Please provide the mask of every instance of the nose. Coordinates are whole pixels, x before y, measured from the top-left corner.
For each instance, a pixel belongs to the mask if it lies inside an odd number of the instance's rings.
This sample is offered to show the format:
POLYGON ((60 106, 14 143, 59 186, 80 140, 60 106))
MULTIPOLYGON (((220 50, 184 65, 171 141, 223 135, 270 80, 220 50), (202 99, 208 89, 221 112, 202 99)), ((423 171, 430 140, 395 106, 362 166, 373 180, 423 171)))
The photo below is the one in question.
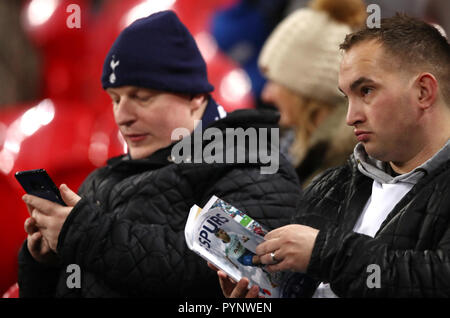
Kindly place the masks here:
POLYGON ((363 123, 365 120, 365 116, 362 107, 358 104, 354 102, 352 102, 349 98, 348 104, 348 108, 347 112, 346 121, 347 125, 352 126, 356 126, 359 124, 363 123))
POLYGON ((126 97, 122 97, 118 103, 114 105, 114 115, 117 125, 122 126, 131 126, 137 119, 137 117, 134 106, 133 106, 131 101, 126 97))
POLYGON ((274 101, 274 96, 273 92, 274 86, 272 82, 268 81, 265 84, 261 93, 261 98, 263 102, 268 103, 273 103, 274 101))

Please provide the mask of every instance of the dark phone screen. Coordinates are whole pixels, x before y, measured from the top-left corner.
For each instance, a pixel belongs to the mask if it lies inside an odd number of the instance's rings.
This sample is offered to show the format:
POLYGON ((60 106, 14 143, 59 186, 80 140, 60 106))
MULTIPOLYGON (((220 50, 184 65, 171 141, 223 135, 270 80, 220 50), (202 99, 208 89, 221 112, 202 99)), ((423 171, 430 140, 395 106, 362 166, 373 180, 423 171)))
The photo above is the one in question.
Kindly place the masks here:
POLYGON ((18 172, 14 175, 18 181, 22 186, 24 190, 28 193, 60 204, 65 206, 66 205, 62 199, 59 190, 54 183, 47 173, 44 169, 38 169, 32 170, 18 172))

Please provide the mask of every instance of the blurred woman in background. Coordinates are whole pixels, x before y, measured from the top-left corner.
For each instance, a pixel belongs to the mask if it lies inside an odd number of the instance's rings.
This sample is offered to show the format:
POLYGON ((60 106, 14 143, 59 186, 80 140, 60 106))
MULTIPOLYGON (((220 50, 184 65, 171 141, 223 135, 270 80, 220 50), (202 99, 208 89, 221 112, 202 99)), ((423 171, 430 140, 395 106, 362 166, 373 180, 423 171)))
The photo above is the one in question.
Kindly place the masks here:
POLYGON ((280 126, 284 129, 281 144, 281 152, 285 153, 295 167, 303 187, 307 186, 314 176, 328 168, 342 164, 352 152, 356 142, 352 129, 345 124, 346 110, 346 102, 338 87, 338 74, 341 55, 339 45, 352 30, 362 26, 366 19, 365 6, 361 0, 312 0, 307 8, 297 10, 284 19, 275 29, 264 44, 258 63, 261 70, 268 80, 262 92, 262 100, 267 103, 272 103, 280 112, 280 126))

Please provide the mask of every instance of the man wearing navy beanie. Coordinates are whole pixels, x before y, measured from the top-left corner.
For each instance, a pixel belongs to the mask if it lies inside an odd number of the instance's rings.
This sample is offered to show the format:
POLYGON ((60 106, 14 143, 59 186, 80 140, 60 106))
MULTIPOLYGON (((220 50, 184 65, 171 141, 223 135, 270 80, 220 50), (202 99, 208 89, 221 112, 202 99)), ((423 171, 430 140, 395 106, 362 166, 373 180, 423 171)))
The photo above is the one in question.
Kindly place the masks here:
MULTIPOLYGON (((294 170, 284 158, 280 156, 279 169, 273 174, 261 174, 261 159, 256 163, 175 163, 172 154, 173 147, 191 138, 187 135, 180 141, 172 140, 172 132, 179 127, 193 133, 202 128, 213 127, 225 134, 228 128, 253 127, 272 129, 277 126, 278 116, 253 110, 240 110, 227 115, 209 94, 213 89, 207 78, 206 65, 191 35, 173 11, 163 11, 138 20, 122 31, 107 55, 103 66, 102 85, 112 100, 115 121, 128 146, 128 153, 109 160, 107 165, 92 172, 83 183, 77 195, 65 186, 59 188, 67 206, 63 206, 29 195, 25 200, 33 214, 24 224, 29 237, 19 253, 19 288, 21 297, 203 297, 214 298, 223 297, 214 271, 210 270, 204 260, 189 250, 185 242, 184 229, 190 208, 195 204, 203 206, 213 194, 239 208, 270 229, 287 224, 294 212, 299 196, 299 184, 294 170), (74 265, 78 266, 80 273, 78 282, 72 278, 74 265)), ((209 145, 209 141, 200 140, 201 146, 209 145)), ((192 148, 197 141, 193 137, 192 148)))
POLYGON ((119 87, 127 85, 145 87, 157 90, 179 93, 194 94, 213 92, 213 86, 208 82, 206 65, 192 36, 173 11, 162 11, 145 18, 137 20, 122 32, 114 43, 105 60, 102 78, 102 85, 104 89, 111 87, 119 87))
POLYGON ((170 137, 173 130, 180 127, 187 127, 191 132, 194 128, 194 120, 202 120, 203 126, 226 115, 222 107, 214 102, 207 94, 214 90, 213 86, 208 82, 206 65, 192 36, 173 11, 162 11, 141 19, 137 20, 124 30, 115 41, 104 62, 102 78, 102 87, 106 89, 112 100, 115 107, 115 117, 121 131, 129 147, 130 156, 135 159, 142 159, 157 149, 167 146, 172 142, 170 137), (140 100, 145 104, 151 100, 154 108, 161 109, 151 112, 146 112, 142 117, 142 124, 149 127, 144 128, 138 123, 132 126, 128 125, 129 113, 124 111, 120 101, 126 98, 140 100))

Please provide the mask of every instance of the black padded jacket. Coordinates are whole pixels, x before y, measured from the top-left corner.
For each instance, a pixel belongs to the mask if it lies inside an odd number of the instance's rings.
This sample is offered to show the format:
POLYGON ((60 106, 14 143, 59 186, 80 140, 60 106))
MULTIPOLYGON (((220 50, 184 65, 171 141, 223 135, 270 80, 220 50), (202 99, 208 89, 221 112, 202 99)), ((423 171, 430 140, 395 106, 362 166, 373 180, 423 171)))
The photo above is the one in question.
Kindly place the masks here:
POLYGON ((328 170, 314 180, 306 190, 299 206, 300 213, 295 217, 295 222, 311 226, 320 230, 314 246, 307 274, 320 282, 329 282, 332 290, 340 297, 450 297, 450 160, 440 165, 440 167, 422 178, 403 198, 393 209, 382 224, 374 238, 353 232, 353 228, 371 193, 373 180, 360 173, 352 155, 347 164, 341 167, 328 170))
MULTIPOLYGON (((57 268, 51 268, 35 262, 24 244, 19 255, 19 289, 21 297, 202 297, 214 298, 222 297, 216 273, 208 268, 205 261, 187 248, 184 237, 184 226, 192 204, 203 206, 213 194, 234 205, 270 229, 287 224, 295 213, 301 190, 295 171, 284 157, 280 156, 278 172, 274 174, 261 174, 261 163, 212 164, 200 163, 174 163, 170 161, 171 147, 159 150, 144 160, 125 160, 121 157, 110 160, 107 166, 96 170, 87 178, 80 188, 79 193, 82 198, 67 217, 59 236, 57 248, 61 263, 57 268), (81 271, 81 288, 69 288, 66 281, 73 272, 67 272, 68 264, 77 264, 81 271)), ((233 127, 273 128, 277 128, 278 116, 270 112, 259 112, 255 110, 238 110, 211 125, 223 131, 233 127)))

